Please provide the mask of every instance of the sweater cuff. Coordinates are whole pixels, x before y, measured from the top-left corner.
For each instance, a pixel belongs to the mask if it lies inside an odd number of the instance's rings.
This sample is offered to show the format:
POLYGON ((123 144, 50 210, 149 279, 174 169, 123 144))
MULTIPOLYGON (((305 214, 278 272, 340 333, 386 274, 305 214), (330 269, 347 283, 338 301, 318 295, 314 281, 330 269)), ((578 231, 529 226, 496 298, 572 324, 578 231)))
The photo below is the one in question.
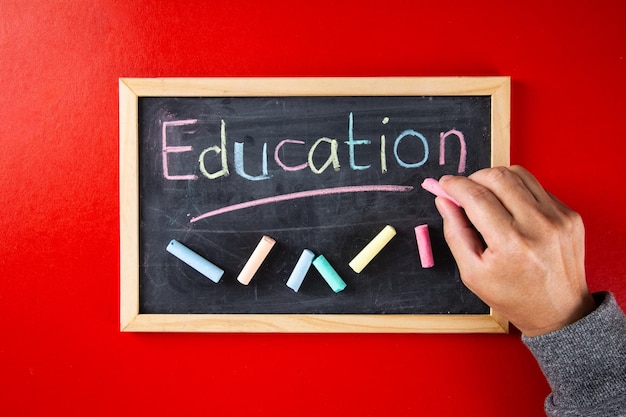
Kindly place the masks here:
POLYGON ((552 389, 552 394, 546 401, 546 409, 553 408, 564 410, 571 409, 592 409, 603 403, 605 404, 625 399, 626 392, 626 318, 610 292, 593 294, 598 306, 593 312, 576 322, 557 331, 534 337, 521 336, 523 341, 537 360, 552 389))

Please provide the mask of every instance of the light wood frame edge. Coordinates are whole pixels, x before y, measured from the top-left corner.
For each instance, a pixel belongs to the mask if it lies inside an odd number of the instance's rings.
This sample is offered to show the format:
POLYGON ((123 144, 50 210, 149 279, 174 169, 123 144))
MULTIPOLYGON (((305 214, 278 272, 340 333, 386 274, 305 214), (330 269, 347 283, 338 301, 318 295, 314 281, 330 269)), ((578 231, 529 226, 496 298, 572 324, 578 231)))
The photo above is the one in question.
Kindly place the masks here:
POLYGON ((119 79, 120 181, 120 331, 139 332, 237 332, 348 333, 509 333, 509 322, 491 308, 489 315, 333 315, 287 314, 283 315, 223 314, 216 315, 178 314, 139 314, 139 273, 138 128, 138 96, 213 96, 217 97, 240 96, 314 96, 351 95, 356 96, 379 95, 399 96, 416 95, 490 95, 492 100, 492 166, 510 165, 510 77, 429 77, 323 78, 123 78, 119 79))
POLYGON ((125 330, 134 321, 139 318, 139 218, 138 171, 138 95, 121 79, 119 85, 119 124, 120 134, 119 151, 120 229, 120 322, 121 330, 125 330))

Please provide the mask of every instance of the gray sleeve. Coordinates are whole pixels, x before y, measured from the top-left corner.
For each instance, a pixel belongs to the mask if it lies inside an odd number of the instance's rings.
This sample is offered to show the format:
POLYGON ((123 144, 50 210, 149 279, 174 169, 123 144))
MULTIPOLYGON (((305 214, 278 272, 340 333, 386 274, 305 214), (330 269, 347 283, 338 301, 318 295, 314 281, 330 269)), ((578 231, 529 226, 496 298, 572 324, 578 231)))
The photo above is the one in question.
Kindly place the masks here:
POLYGON ((536 337, 522 337, 523 341, 533 354, 552 388, 552 392, 545 401, 545 412, 549 416, 626 416, 626 318, 611 293, 596 293, 594 297, 598 306, 596 310, 580 320, 560 330, 536 337))

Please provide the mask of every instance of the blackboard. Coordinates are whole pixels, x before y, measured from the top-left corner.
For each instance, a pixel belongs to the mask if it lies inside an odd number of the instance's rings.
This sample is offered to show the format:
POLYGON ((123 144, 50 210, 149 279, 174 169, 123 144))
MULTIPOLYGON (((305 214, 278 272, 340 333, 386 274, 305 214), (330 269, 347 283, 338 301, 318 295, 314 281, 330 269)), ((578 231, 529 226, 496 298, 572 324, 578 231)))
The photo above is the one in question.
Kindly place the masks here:
MULTIPOLYGON (((465 89, 430 95, 416 87, 419 79, 409 79, 401 93, 395 85, 399 79, 334 79, 336 88, 316 87, 329 79, 249 79, 185 80, 125 80, 121 81, 120 135, 132 135, 133 156, 120 155, 120 187, 128 180, 136 185, 129 193, 136 206, 132 265, 133 307, 130 323, 148 317, 162 324, 134 330, 264 331, 308 331, 301 319, 353 323, 365 317, 379 323, 374 329, 346 326, 346 331, 389 331, 385 319, 418 323, 421 318, 481 319, 490 318, 496 325, 486 330, 482 323, 477 331, 506 331, 492 311, 462 284, 456 265, 443 238, 442 221, 434 206, 434 197, 419 186, 425 178, 447 174, 466 175, 494 164, 495 148, 504 146, 493 138, 509 127, 494 126, 494 113, 501 105, 493 95, 470 87, 479 79, 437 79, 439 83, 465 80, 465 89), (308 273, 298 293, 284 285, 303 248, 325 256, 348 286, 335 294, 313 267, 308 273), (226 271, 217 285, 164 250, 174 238, 226 271), (398 233, 361 273, 355 273, 347 264, 385 225, 392 225, 398 233), (235 278, 264 234, 276 240, 276 244, 249 285, 241 285, 235 278), (419 223, 429 225, 436 266, 427 269, 421 268, 413 230, 419 223), (153 83, 146 93, 133 91, 127 109, 122 94, 134 83, 136 90, 153 83), (132 160, 134 177, 124 179, 122 165, 132 160), (345 83, 358 85, 362 88, 345 92, 345 83), (268 81, 278 88, 268 94, 268 81), (207 86, 217 88, 209 94, 204 91, 207 86), (293 325, 278 325, 293 318, 293 325), (302 84, 315 91, 303 91, 302 84)), ((509 88, 507 78, 488 78, 493 92, 509 88)), ((313 331, 343 331, 334 326, 315 325, 313 331)), ((465 331, 465 327, 454 324, 436 331, 465 331)), ((418 325, 408 324, 401 329, 424 330, 418 325)), ((133 330, 128 321, 122 324, 125 330, 133 330)), ((504 147, 508 157, 508 135, 504 147)))

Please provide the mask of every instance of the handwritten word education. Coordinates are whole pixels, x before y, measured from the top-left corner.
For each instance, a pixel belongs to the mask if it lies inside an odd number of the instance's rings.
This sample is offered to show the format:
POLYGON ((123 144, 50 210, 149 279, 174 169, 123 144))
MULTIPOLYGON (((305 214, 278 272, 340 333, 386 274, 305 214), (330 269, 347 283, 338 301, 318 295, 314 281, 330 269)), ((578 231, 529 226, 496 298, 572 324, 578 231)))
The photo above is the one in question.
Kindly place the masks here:
MULTIPOLYGON (((351 111, 347 116, 347 140, 325 137, 320 137, 309 144, 305 140, 294 138, 286 138, 277 143, 272 153, 276 168, 285 172, 301 171, 308 169, 314 174, 320 174, 332 167, 333 171, 341 171, 339 153, 347 153, 350 169, 354 171, 373 169, 372 165, 375 161, 382 174, 387 173, 389 160, 394 160, 399 167, 406 169, 414 169, 423 166, 429 159, 431 153, 427 138, 417 130, 407 129, 398 134, 388 146, 386 134, 380 134, 375 143, 372 139, 355 139, 354 116, 351 111), (363 147, 377 147, 376 153, 378 160, 364 164, 359 157, 363 152, 363 147), (296 154, 297 147, 305 147, 307 157, 296 163, 292 161, 288 163, 284 155, 290 152, 296 154), (405 141, 416 141, 416 146, 400 146, 405 141), (407 148, 411 150, 412 155, 402 154, 407 148), (391 149, 393 157, 387 156, 391 149)), ((224 118, 220 122, 220 138, 219 145, 208 146, 200 151, 191 146, 173 145, 170 140, 173 130, 198 124, 198 119, 162 121, 162 168, 165 179, 174 181, 199 179, 194 166, 189 168, 187 172, 174 174, 170 172, 170 160, 183 153, 200 152, 197 158, 197 167, 202 177, 212 180, 230 175, 233 167, 236 174, 250 181, 263 181, 272 178, 269 167, 268 142, 263 143, 260 164, 256 167, 244 167, 244 161, 250 162, 251 158, 244 158, 245 147, 244 142, 236 141, 232 144, 233 159, 231 163, 228 154, 230 149, 227 139, 228 124, 224 118)), ((457 173, 463 173, 466 168, 467 149, 464 134, 455 128, 439 133, 439 165, 446 164, 445 145, 447 138, 456 138, 460 146, 457 173)), ((381 122, 383 126, 391 122, 389 117, 384 117, 381 122)))

